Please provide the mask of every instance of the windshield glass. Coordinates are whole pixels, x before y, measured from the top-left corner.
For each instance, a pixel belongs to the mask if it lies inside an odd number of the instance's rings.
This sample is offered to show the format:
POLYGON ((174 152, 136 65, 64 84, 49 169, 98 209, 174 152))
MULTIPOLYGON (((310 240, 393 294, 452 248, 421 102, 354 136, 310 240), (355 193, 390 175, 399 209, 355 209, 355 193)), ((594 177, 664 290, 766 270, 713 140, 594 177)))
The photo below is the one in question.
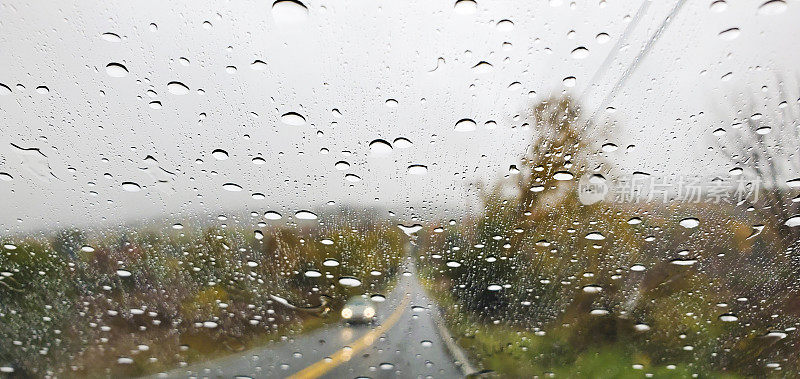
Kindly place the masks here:
POLYGON ((798 375, 800 244, 800 51, 800 3, 786 0, 714 0, 384 1, 272 0, 224 2, 39 2, 0 0, 0 309, 0 377, 466 377, 791 377, 798 375), (369 306, 369 310, 346 310, 347 305, 369 306))

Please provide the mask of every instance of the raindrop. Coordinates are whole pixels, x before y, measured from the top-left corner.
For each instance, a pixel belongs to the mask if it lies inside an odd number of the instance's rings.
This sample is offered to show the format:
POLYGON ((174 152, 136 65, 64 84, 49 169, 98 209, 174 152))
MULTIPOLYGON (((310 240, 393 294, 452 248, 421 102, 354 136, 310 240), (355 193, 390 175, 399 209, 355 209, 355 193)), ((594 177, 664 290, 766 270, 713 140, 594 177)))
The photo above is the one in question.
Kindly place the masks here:
POLYGON ((800 226, 800 215, 796 215, 798 216, 794 216, 785 221, 785 225, 789 227, 795 227, 800 226))
POLYGON ((282 215, 277 212, 272 211, 268 211, 264 213, 264 218, 270 220, 278 220, 282 218, 282 215))
POLYGON ((490 291, 500 291, 502 288, 502 286, 497 284, 491 284, 486 288, 490 291))
POLYGON ((376 139, 369 143, 370 154, 373 156, 386 156, 392 153, 392 147, 390 143, 382 139, 376 139))
POLYGON ((493 69, 493 65, 485 61, 481 61, 471 68, 476 74, 484 74, 492 71, 493 69))
POLYGON ((361 285, 361 281, 356 278, 352 277, 342 277, 337 281, 342 285, 348 287, 356 287, 361 285))
POLYGON ((740 29, 736 28, 729 28, 719 33, 718 37, 724 40, 729 41, 736 39, 740 34, 740 29))
POLYGON ((726 313, 719 316, 719 320, 725 322, 734 322, 738 321, 738 317, 735 315, 730 313, 726 313))
POLYGON ((284 124, 292 126, 301 126, 306 124, 306 119, 301 115, 297 113, 293 112, 289 112, 281 115, 281 120, 284 124))
POLYGON ((262 200, 266 198, 266 197, 264 194, 260 193, 254 193, 250 196, 254 199, 257 200, 262 200))
POLYGON ((215 159, 220 160, 225 160, 229 158, 229 157, 228 153, 224 150, 220 149, 214 149, 216 150, 212 151, 212 155, 215 159))
POLYGON ((45 94, 49 93, 49 88, 45 86, 39 86, 35 88, 36 92, 40 94, 45 94))
POLYGON ((714 2, 710 5, 710 9, 715 12, 719 13, 725 11, 727 8, 727 4, 725 0, 718 0, 714 2))
POLYGON ((178 223, 172 225, 172 229, 179 230, 183 229, 185 227, 182 224, 178 223))
POLYGON ((322 275, 319 271, 313 270, 308 270, 303 274, 307 277, 312 278, 317 278, 322 276, 322 275))
POLYGON ((590 311, 590 315, 599 316, 608 315, 609 313, 609 311, 605 309, 594 309, 590 311))
POLYGON ((218 327, 218 323, 213 321, 207 321, 203 322, 203 327, 206 328, 213 329, 218 327))
POLYGON ((109 76, 119 78, 127 76, 129 72, 125 66, 121 64, 117 63, 109 63, 106 67, 106 71, 109 76))
POLYGON ((337 260, 331 259, 327 259, 322 262, 323 266, 328 267, 336 267, 340 265, 340 264, 337 260))
POLYGON ((120 42, 122 38, 118 35, 114 33, 108 32, 101 34, 101 38, 106 41, 111 42, 120 42))
POLYGON ((346 174, 345 176, 345 180, 349 182, 358 182, 362 180, 358 175, 352 174, 346 174))
POLYGON ((675 259, 670 262, 670 263, 674 265, 685 266, 689 266, 693 265, 698 262, 697 261, 696 259, 675 259))
POLYGON ((568 76, 570 77, 565 77, 562 82, 564 86, 570 88, 575 86, 577 81, 575 77, 573 76, 568 76))
POLYGON ((161 109, 162 107, 162 103, 159 101, 152 101, 148 103, 148 104, 151 109, 161 109))
POLYGON ((603 240, 606 238, 601 233, 597 232, 591 232, 586 235, 585 238, 589 240, 603 240))
POLYGON ((131 272, 123 269, 118 269, 120 270, 116 270, 116 274, 120 277, 129 277, 133 274, 131 272))
POLYGON ((0 95, 4 96, 9 95, 13 92, 12 91, 9 87, 2 83, 0 83, 0 95))
POLYGON ((454 11, 458 14, 462 15, 466 15, 473 14, 477 12, 477 3, 472 0, 457 0, 454 6, 454 11))
POLYGON ((324 245, 333 245, 334 243, 335 242, 330 239, 322 239, 320 242, 324 245))
POLYGON ((254 261, 250 260, 248 260, 246 264, 247 264, 247 266, 252 268, 253 267, 257 267, 258 265, 258 263, 254 261))
POLYGON ((128 192, 137 192, 141 190, 141 186, 139 184, 132 182, 123 182, 122 185, 123 190, 127 191, 128 192))
POLYGON ((276 24, 281 25, 288 25, 297 24, 305 21, 308 17, 308 9, 302 2, 294 0, 278 0, 273 3, 272 10, 272 15, 276 24))
POLYGON ((397 148, 403 149, 411 147, 413 145, 411 141, 403 137, 398 137, 400 138, 396 138, 393 142, 393 145, 397 148))
POLYGON ((264 235, 263 232, 259 231, 260 230, 255 230, 254 233, 254 238, 257 240, 262 240, 264 239, 264 235))
POLYGON ((460 132, 467 132, 474 131, 476 128, 476 123, 474 120, 470 119, 460 119, 455 125, 455 131, 460 132))
POLYGON ((81 251, 84 252, 90 253, 95 251, 96 250, 92 247, 87 245, 85 245, 81 247, 81 251))
POLYGON ((4 172, 0 172, 0 181, 11 181, 13 180, 13 176, 9 174, 4 172))
POLYGON ((379 294, 375 294, 370 297, 370 298, 373 302, 380 303, 385 302, 386 299, 385 296, 379 294))
POLYGON ((446 264, 447 267, 456 268, 460 267, 461 265, 462 264, 456 261, 448 261, 446 264))
POLYGON ((695 228, 699 226, 699 219, 695 218, 686 218, 681 220, 680 219, 679 225, 685 228, 690 229, 695 228))
POLYGON ((610 143, 606 143, 602 145, 602 151, 607 153, 615 151, 619 148, 618 147, 616 144, 610 143))
POLYGON ((428 170, 426 165, 411 165, 407 167, 407 172, 412 175, 426 175, 428 170))
POLYGON ((584 59, 589 56, 589 51, 586 47, 580 46, 571 51, 570 56, 574 59, 584 59))
POLYGON ((780 14, 785 12, 787 8, 786 2, 782 0, 773 0, 763 3, 758 9, 758 14, 763 15, 775 15, 780 14))
POLYGON ((559 171, 555 173, 554 173, 553 177, 555 180, 562 181, 566 181, 571 180, 575 177, 572 173, 565 171, 559 171))
POLYGON ((642 272, 646 270, 646 267, 640 264, 636 264, 630 267, 631 272, 632 271, 637 272, 642 272))
POLYGON ((602 287, 597 285, 587 285, 582 288, 583 292, 587 293, 594 294, 598 293, 602 291, 602 287))
POLYGON ((380 366, 379 366, 381 370, 390 370, 394 369, 394 365, 392 363, 384 362, 386 363, 381 363, 380 366))
POLYGON ((243 190, 243 188, 241 186, 234 183, 230 183, 230 182, 222 185, 222 188, 228 191, 234 192, 238 192, 243 190))
POLYGON ((337 170, 347 170, 350 168, 350 164, 348 162, 344 161, 338 161, 340 162, 336 162, 335 165, 334 165, 337 170))
POLYGON ((638 323, 634 325, 634 330, 638 332, 645 332, 650 330, 651 328, 649 325, 641 323, 638 323))
POLYGON ((424 340, 419 343, 424 347, 431 347, 433 345, 431 340, 424 340))
POLYGON ((133 364, 134 362, 135 361, 131 358, 127 357, 120 357, 117 359, 117 363, 120 364, 133 364))
POLYGON ((396 108, 398 105, 398 101, 394 99, 389 99, 385 101, 385 105, 390 108, 396 108))
POLYGON ((305 220, 314 220, 318 218, 318 217, 315 213, 305 210, 301 210, 295 213, 295 217, 298 219, 305 220))
POLYGON ((174 81, 167 83, 167 88, 169 92, 175 95, 185 95, 189 93, 189 88, 184 84, 180 82, 174 81))
POLYGON ((255 60, 254 62, 250 64, 250 68, 253 70, 258 71, 262 71, 267 69, 267 64, 263 61, 259 60, 255 60))
POLYGON ((596 35, 596 40, 599 44, 603 44, 608 42, 610 40, 610 36, 606 33, 600 33, 596 35))
POLYGON ((497 30, 503 32, 508 32, 513 30, 514 28, 514 23, 509 20, 505 19, 500 21, 497 24, 497 30))

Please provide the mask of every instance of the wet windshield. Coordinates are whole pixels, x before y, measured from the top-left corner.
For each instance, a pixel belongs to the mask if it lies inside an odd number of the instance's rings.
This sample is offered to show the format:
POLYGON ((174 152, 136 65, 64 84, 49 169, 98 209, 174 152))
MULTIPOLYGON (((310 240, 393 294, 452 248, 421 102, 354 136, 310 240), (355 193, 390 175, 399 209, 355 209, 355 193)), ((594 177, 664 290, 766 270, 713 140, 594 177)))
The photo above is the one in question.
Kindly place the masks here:
POLYGON ((797 374, 800 313, 800 140, 799 3, 786 0, 727 0, 371 1, 289 0, 109 3, 2 0, 0 4, 0 299, 0 377, 464 377, 793 377, 797 374))

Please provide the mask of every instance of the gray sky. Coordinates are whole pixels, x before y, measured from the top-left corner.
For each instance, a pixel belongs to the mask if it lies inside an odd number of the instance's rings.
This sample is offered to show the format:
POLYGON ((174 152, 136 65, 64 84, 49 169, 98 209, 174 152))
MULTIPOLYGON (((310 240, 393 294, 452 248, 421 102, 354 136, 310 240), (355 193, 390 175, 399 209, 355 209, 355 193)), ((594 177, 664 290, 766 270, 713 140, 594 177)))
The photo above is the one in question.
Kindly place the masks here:
MULTIPOLYGON (((560 93, 582 94, 608 54, 614 57, 608 70, 580 100, 593 113, 673 7, 673 1, 653 1, 617 52, 611 51, 641 4, 635 1, 478 1, 476 5, 446 1, 363 1, 304 1, 307 9, 264 1, 209 2, 60 2, 51 4, 2 1, 0 11, 0 84, 0 119, 0 196, 3 200, 0 228, 10 231, 164 216, 180 220, 181 214, 216 212, 221 209, 274 210, 287 214, 303 208, 320 208, 327 202, 379 205, 394 209, 402 219, 411 215, 408 205, 423 204, 459 209, 476 197, 467 193, 471 181, 502 177, 524 152, 531 131, 520 127, 525 120, 514 119, 531 101, 560 93), (402 137, 413 143, 404 149, 398 143, 386 157, 370 154, 370 142, 378 138, 391 142, 402 137), (476 121, 475 131, 455 131, 455 122, 467 118, 476 121), (292 112, 303 116, 304 125, 288 125, 280 116, 292 112), (408 173, 409 165, 427 165, 426 175, 408 173), (140 192, 125 191, 124 182, 138 183, 140 192), (220 161, 211 153, 220 148, 229 158, 220 161), (226 191, 225 183, 236 183, 243 191, 226 191), (181 93, 171 82, 182 82, 190 91, 181 93), (337 170, 339 160, 349 162, 348 170, 337 170), (345 174, 356 174, 362 181, 346 181, 345 174), (566 77, 575 77, 574 87, 564 86, 566 77), (487 130, 486 121, 495 121, 496 127, 487 130)), ((781 100, 774 97, 775 72, 785 76, 792 91, 789 100, 795 107, 800 5, 795 1, 762 7, 760 1, 688 1, 610 103, 615 113, 599 112, 602 121, 614 121, 608 140, 620 146, 609 158, 626 169, 657 173, 727 173, 730 168, 707 151, 713 129, 729 126, 735 116, 730 97, 758 94, 767 122, 781 100)))

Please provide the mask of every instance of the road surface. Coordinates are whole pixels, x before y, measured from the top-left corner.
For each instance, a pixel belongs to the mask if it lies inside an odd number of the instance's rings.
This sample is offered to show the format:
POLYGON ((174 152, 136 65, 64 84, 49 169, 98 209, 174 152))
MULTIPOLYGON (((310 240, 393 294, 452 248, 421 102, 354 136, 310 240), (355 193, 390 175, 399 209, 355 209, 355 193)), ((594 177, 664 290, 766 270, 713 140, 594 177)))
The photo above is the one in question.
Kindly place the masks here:
POLYGON ((335 323, 288 340, 223 358, 172 371, 160 377, 183 378, 226 378, 241 377, 264 378, 357 378, 361 377, 378 378, 454 378, 463 376, 447 349, 437 330, 434 319, 435 304, 428 299, 416 277, 412 274, 401 277, 396 287, 388 296, 384 303, 378 304, 377 321, 374 325, 347 325, 343 323, 335 323))

